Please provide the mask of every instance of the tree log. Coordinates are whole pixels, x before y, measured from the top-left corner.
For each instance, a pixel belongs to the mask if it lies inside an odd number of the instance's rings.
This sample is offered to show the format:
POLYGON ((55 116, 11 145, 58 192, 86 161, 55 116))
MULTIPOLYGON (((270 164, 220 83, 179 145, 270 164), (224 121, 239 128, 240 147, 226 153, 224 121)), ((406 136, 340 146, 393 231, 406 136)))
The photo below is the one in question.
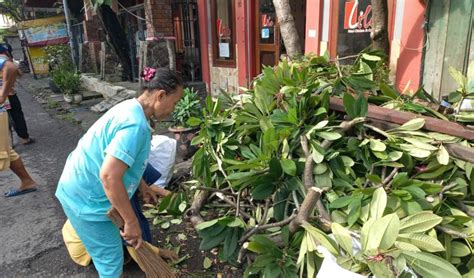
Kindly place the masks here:
MULTIPOLYGON (((374 119, 397 124, 403 124, 413 119, 420 118, 426 119, 423 129, 446 134, 470 140, 474 140, 474 130, 469 129, 457 123, 438 119, 431 117, 423 116, 409 112, 395 110, 377 106, 369 103, 368 108, 368 119, 374 119)), ((330 109, 336 111, 346 113, 342 99, 334 97, 330 97, 330 109)))
POLYGON ((201 215, 200 214, 200 210, 207 200, 209 193, 208 191, 199 191, 195 197, 191 205, 191 206, 186 213, 187 216, 194 227, 195 227, 204 221, 201 215))
POLYGON ((273 0, 273 2, 278 20, 278 24, 280 27, 281 34, 286 50, 288 56, 292 59, 299 57, 302 53, 302 49, 300 43, 299 38, 294 19, 293 14, 292 16, 290 1, 288 0, 273 0))
POLYGON ((386 54, 386 60, 388 61, 389 54, 389 50, 388 27, 387 29, 388 21, 388 4, 387 0, 371 0, 372 8, 372 31, 370 35, 373 42, 373 48, 381 51, 386 54))

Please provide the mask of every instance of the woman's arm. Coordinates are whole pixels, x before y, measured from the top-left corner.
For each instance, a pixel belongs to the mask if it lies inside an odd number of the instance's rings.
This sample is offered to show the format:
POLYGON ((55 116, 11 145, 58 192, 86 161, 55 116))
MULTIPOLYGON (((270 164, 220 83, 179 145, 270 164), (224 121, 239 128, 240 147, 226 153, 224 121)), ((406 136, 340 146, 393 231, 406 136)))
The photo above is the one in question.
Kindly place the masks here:
POLYGON ((141 244, 141 230, 139 224, 130 202, 123 180, 123 176, 128 167, 125 163, 111 155, 106 155, 100 171, 100 176, 104 189, 106 195, 114 208, 117 210, 124 220, 125 226, 122 235, 124 239, 136 248, 138 248, 141 244))

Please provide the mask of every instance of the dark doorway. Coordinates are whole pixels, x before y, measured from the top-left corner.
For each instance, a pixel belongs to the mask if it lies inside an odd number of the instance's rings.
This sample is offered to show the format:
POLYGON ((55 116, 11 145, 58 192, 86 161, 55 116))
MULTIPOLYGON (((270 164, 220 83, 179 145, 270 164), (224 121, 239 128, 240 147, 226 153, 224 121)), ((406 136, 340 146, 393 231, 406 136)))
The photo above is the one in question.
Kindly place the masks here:
MULTIPOLYGON (((276 17, 275 9, 272 0, 257 0, 255 3, 255 49, 256 73, 259 74, 262 70, 262 66, 273 66, 278 63, 281 54, 285 54, 286 50, 280 34, 280 29, 276 17)), ((292 0, 290 3, 295 23, 303 53, 304 53, 306 16, 306 0, 292 0)))
POLYGON ((200 51, 199 47, 200 43, 198 17, 198 8, 196 0, 174 0, 172 3, 172 10, 174 34, 176 40, 175 44, 176 54, 176 68, 185 81, 193 82, 202 81, 202 70, 200 56, 200 51))

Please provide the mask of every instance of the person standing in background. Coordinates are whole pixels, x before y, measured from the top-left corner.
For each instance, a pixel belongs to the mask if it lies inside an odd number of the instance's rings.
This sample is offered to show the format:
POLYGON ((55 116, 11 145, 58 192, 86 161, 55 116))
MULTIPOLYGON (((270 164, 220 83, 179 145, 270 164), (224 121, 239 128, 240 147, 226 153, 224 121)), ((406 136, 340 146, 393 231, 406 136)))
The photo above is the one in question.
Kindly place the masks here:
POLYGON ((0 55, 0 69, 2 76, 2 85, 0 91, 0 172, 9 168, 20 178, 21 182, 20 187, 12 189, 4 194, 5 197, 12 197, 32 192, 37 190, 37 183, 34 181, 25 168, 21 159, 17 153, 12 148, 12 144, 11 144, 7 110, 11 109, 8 96, 13 90, 14 85, 15 85, 18 72, 18 69, 11 59, 4 55, 0 55))
MULTIPOLYGON (((28 130, 21 103, 14 89, 12 89, 8 96, 11 108, 7 112, 13 123, 13 127, 16 133, 20 139, 20 144, 27 145, 35 142, 33 138, 30 137, 28 130)), ((5 56, 9 58, 13 63, 12 51, 10 45, 6 43, 5 45, 0 45, 0 59, 4 59, 5 56)), ((18 68, 17 75, 21 75, 22 73, 18 68)))

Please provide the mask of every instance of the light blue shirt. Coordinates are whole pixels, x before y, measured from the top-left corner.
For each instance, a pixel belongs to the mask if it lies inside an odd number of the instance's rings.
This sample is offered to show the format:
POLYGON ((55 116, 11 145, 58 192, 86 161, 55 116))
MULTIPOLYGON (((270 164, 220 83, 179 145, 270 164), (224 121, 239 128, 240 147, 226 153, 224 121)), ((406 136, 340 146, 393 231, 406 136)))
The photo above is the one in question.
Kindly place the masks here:
POLYGON ((118 104, 101 117, 87 132, 80 140, 76 148, 68 157, 56 191, 56 196, 62 204, 70 209, 79 217, 87 221, 104 221, 108 220, 106 213, 111 205, 105 193, 99 176, 100 170, 106 154, 112 155, 129 166, 124 175, 123 180, 128 196, 132 197, 138 187, 141 178, 146 167, 151 145, 151 129, 143 111, 142 107, 136 99, 131 99, 118 104))
MULTIPOLYGON (((0 113, 3 112, 7 112, 8 109, 10 109, 10 104, 8 98, 7 98, 5 102, 1 104, 0 105, 0 113)), ((8 59, 6 56, 0 55, 0 73, 3 69, 3 67, 8 60, 8 59)), ((0 86, 3 86, 3 80, 0 79, 0 86)))

